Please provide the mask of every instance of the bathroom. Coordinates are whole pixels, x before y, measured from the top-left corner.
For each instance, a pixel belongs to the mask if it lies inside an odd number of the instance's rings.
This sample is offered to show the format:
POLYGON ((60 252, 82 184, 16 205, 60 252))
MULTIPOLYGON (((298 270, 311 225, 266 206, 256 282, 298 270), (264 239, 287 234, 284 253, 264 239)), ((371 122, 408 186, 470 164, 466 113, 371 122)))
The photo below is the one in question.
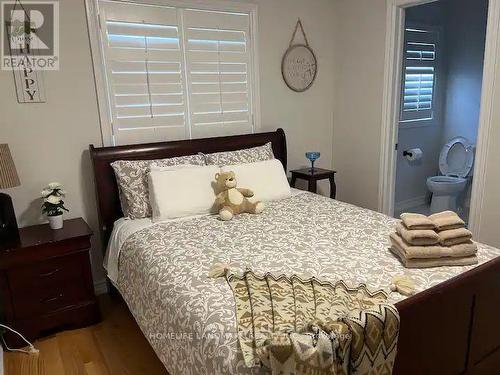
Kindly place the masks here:
POLYGON ((406 9, 405 34, 400 119, 398 129, 397 162, 394 211, 396 218, 403 212, 414 212, 428 214, 448 209, 455 211, 467 222, 469 213, 474 162, 474 156, 478 130, 488 6, 488 0, 442 0, 406 9))

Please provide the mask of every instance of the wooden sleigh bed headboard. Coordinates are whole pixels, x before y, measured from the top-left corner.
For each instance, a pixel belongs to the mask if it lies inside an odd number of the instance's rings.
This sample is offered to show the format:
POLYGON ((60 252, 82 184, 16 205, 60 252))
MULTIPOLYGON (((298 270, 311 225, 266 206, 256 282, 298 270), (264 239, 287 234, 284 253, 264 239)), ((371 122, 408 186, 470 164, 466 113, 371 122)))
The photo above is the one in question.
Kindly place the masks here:
POLYGON ((110 164, 117 160, 146 160, 166 158, 196 154, 200 152, 205 153, 211 153, 225 151, 231 151, 258 146, 271 142, 275 157, 280 160, 286 171, 287 163, 286 139, 283 129, 279 128, 275 132, 197 139, 166 142, 95 148, 92 144, 89 148, 93 167, 101 238, 103 242, 103 251, 104 253, 115 221, 123 216, 120 204, 118 188, 114 172, 110 164))

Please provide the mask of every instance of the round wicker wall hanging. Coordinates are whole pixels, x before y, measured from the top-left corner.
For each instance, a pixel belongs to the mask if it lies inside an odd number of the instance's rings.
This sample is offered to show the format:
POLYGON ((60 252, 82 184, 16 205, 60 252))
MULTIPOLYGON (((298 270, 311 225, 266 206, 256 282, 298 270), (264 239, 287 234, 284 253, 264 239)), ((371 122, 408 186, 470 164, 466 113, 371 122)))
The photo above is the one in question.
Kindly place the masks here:
POLYGON ((313 83, 315 79, 317 71, 317 62, 315 54, 310 47, 300 19, 299 18, 294 31, 289 46, 282 59, 281 69, 283 78, 288 87, 294 91, 298 92, 302 92, 308 89, 313 83), (299 43, 293 44, 299 26, 304 38, 305 44, 299 43))

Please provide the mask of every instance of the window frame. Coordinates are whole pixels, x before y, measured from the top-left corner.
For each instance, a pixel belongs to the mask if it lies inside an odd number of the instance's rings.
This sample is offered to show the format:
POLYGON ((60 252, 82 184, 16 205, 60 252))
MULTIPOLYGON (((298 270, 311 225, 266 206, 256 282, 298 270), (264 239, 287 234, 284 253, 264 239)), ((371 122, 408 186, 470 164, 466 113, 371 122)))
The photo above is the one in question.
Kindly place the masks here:
POLYGON ((443 28, 439 26, 413 22, 409 22, 404 25, 403 38, 401 76, 400 97, 398 121, 398 127, 404 129, 421 127, 436 126, 439 122, 442 115, 443 94, 444 80, 443 82, 444 76, 443 62, 444 64, 443 53, 444 49, 442 43, 444 39, 443 36, 443 28), (433 112, 433 117, 430 119, 416 119, 402 120, 401 115, 403 110, 404 100, 404 95, 406 64, 406 28, 429 30, 428 31, 437 34, 435 52, 436 54, 434 76, 434 84, 432 104, 433 112))
MULTIPOLYGON (((253 132, 261 131, 260 84, 258 42, 258 8, 257 4, 219 0, 135 0, 131 1, 115 0, 105 0, 106 1, 124 4, 150 5, 190 9, 230 12, 239 12, 248 13, 250 20, 250 55, 251 63, 248 67, 252 94, 250 100, 252 110, 253 132)), ((103 146, 115 146, 114 141, 111 107, 109 101, 108 85, 105 64, 98 0, 85 0, 89 38, 99 116, 102 142, 103 146)), ((188 135, 191 140, 191 130, 189 124, 188 135)))

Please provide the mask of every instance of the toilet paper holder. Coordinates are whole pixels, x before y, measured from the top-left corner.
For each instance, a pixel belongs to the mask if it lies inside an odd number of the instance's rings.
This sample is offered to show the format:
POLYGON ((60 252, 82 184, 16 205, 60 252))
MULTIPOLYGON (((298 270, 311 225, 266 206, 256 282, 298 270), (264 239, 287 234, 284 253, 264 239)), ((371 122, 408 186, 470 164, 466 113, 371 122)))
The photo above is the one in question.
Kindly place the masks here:
POLYGON ((408 149, 403 152, 403 157, 407 159, 409 162, 413 162, 417 161, 421 159, 423 154, 422 150, 419 148, 411 148, 413 149, 408 149))

